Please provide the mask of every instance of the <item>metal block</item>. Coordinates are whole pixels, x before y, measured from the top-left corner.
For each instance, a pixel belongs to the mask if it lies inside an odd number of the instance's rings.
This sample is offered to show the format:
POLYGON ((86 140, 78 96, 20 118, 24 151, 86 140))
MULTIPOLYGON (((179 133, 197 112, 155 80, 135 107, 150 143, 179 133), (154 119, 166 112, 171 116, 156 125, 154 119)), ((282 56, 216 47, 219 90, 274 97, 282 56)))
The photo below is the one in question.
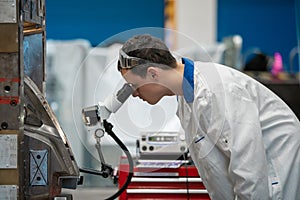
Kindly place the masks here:
POLYGON ((19 58, 18 53, 1 53, 0 56, 0 114, 0 130, 18 130, 20 125, 20 117, 19 119, 20 113, 20 84, 19 71, 20 71, 18 62, 19 58))
POLYGON ((16 0, 0 0, 0 23, 16 23, 17 21, 16 4, 16 0))
POLYGON ((3 103, 4 101, 4 104, 0 104, 0 130, 18 130, 20 126, 20 113, 19 115, 20 109, 20 104, 16 105, 12 105, 8 102, 18 102, 19 100, 18 98, 6 99, 2 99, 4 98, 0 97, 0 101, 3 103))
POLYGON ((15 135, 0 135, 0 168, 5 169, 13 168, 17 168, 17 135, 13 134, 15 135))
MULTIPOLYGON (((18 53, 3 53, 1 54, 0 55, 0 70, 1 68, 0 75, 0 81, 3 82, 12 82, 21 81, 17 79, 20 76, 18 62, 19 64, 19 58, 18 53)), ((1 90, 0 90, 1 93, 3 91, 1 90)))
POLYGON ((33 186, 44 186, 48 184, 48 150, 30 150, 30 185, 33 186))
MULTIPOLYGON (((18 78, 12 79, 0 78, 0 96, 4 98, 4 97, 8 98, 9 97, 18 97, 19 95, 19 88, 20 80, 18 78)), ((1 105, 1 101, 0 103, 1 105)), ((8 103, 10 103, 9 101, 8 103)))
POLYGON ((0 199, 7 200, 17 200, 17 186, 15 185, 0 185, 0 199))

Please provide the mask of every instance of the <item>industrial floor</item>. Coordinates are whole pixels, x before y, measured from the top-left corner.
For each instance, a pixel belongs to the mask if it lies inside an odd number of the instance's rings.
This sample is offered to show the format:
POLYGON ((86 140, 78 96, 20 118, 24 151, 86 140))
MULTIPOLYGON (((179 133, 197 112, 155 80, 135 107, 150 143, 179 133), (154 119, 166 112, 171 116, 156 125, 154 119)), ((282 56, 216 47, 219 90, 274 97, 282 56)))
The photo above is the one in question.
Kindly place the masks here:
POLYGON ((87 187, 80 187, 75 190, 63 189, 62 193, 65 194, 72 194, 73 198, 73 200, 103 200, 113 195, 119 189, 116 187, 87 187))

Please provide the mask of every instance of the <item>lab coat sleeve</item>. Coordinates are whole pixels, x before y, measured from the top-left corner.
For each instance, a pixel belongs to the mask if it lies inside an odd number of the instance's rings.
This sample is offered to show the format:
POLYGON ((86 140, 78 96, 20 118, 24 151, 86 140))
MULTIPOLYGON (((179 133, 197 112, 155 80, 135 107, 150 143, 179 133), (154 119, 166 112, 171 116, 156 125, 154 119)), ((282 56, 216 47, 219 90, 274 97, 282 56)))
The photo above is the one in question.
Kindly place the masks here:
POLYGON ((230 94, 230 100, 227 104, 228 112, 227 119, 230 125, 229 135, 228 133, 229 141, 230 157, 229 162, 228 173, 231 180, 233 182, 235 199, 269 199, 267 161, 259 118, 259 114, 257 104, 247 95, 247 91, 243 88, 237 87, 237 89, 233 89, 230 94))

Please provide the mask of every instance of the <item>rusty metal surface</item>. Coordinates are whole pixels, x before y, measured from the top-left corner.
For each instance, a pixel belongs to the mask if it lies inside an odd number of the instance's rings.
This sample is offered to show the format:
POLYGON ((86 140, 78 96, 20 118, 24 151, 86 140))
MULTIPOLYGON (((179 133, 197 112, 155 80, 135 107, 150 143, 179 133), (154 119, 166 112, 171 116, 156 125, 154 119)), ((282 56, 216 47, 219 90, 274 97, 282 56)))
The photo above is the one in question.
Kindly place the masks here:
POLYGON ((20 88, 19 67, 19 58, 18 53, 1 53, 0 56, 0 68, 1 66, 0 75, 0 129, 4 130, 8 129, 9 130, 18 130, 20 126, 20 122, 19 115, 20 109, 19 105, 20 101, 20 93, 19 86, 20 88))
POLYGON ((17 52, 19 51, 18 40, 18 24, 0 24, 0 52, 6 53, 13 52, 17 52))
POLYGON ((0 78, 5 78, 7 79, 19 77, 19 69, 18 67, 19 63, 18 58, 19 60, 18 53, 1 53, 0 56, 0 64, 1 68, 0 73, 0 78))

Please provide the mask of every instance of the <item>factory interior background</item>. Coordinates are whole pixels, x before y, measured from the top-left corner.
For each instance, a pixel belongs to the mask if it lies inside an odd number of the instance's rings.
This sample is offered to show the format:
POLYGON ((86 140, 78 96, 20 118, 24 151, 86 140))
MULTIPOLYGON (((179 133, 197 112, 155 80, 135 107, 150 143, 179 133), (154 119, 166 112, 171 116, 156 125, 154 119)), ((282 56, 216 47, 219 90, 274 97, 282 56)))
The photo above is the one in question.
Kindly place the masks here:
MULTIPOLYGON (((299 79, 293 74, 299 74, 299 56, 297 52, 299 47, 300 11, 299 2, 292 0, 155 0, 148 1, 132 0, 128 1, 120 0, 103 1, 93 0, 84 2, 79 0, 69 1, 48 0, 46 4, 46 36, 47 40, 46 51, 46 97, 69 141, 77 163, 81 167, 100 169, 100 164, 93 135, 89 135, 81 120, 81 109, 86 106, 91 105, 103 100, 108 95, 117 91, 124 82, 116 67, 118 52, 124 42, 134 33, 142 33, 147 32, 155 34, 162 38, 175 50, 181 55, 185 55, 195 59, 201 59, 201 52, 208 54, 209 61, 225 64, 242 71, 251 66, 247 65, 252 58, 261 56, 272 61, 276 52, 281 53, 283 72, 291 76, 295 85, 293 94, 286 99, 292 106, 299 117, 300 109, 299 104, 300 100, 299 79), (198 49, 199 44, 203 49, 198 49)), ((136 144, 142 133, 149 131, 169 131, 182 132, 179 121, 176 117, 176 97, 165 98, 158 105, 150 106, 140 100, 130 97, 118 113, 114 114, 110 120, 114 125, 116 133, 129 149, 134 158, 138 155, 136 144)), ((90 188, 93 194, 102 191, 115 191, 117 187, 113 180, 91 175, 84 175, 84 185, 79 186, 79 191, 84 192, 84 188, 90 188)), ((103 153, 107 163, 114 167, 118 167, 123 151, 106 135, 102 140, 103 153)), ((263 70, 269 72, 271 68, 270 63, 265 63, 263 70)), ((74 191, 74 199, 81 199, 80 192, 74 191)))
MULTIPOLYGON (((116 83, 120 82, 122 78, 118 73, 105 68, 117 57, 119 48, 126 39, 126 31, 145 27, 170 28, 178 31, 180 35, 191 38, 208 49, 215 62, 225 62, 222 57, 227 39, 235 36, 241 40, 237 47, 238 56, 231 61, 233 67, 243 70, 247 57, 260 52, 272 57, 276 51, 282 54, 284 70, 288 72, 299 72, 299 66, 297 56, 291 61, 292 50, 298 45, 297 34, 297 24, 300 20, 296 18, 296 3, 292 0, 243 0, 190 0, 164 1, 160 0, 142 1, 137 0, 125 1, 120 0, 106 1, 61 1, 46 1, 47 11, 46 15, 47 23, 47 97, 71 143, 77 161, 80 166, 95 168, 100 167, 96 152, 93 148, 94 138, 90 135, 86 135, 85 128, 74 120, 75 112, 80 112, 81 105, 88 105, 101 100, 108 94, 117 89, 116 83), (117 37, 118 41, 114 41, 114 36, 121 33, 121 37, 117 37), (84 91, 90 91, 89 94, 80 94, 84 91), (88 78, 80 77, 83 73, 88 78)), ((150 106, 131 98, 124 109, 114 119, 125 133, 120 135, 122 139, 135 156, 135 145, 141 131, 179 131, 178 122, 175 118, 176 106, 176 99, 168 99, 160 103, 167 105, 169 109, 163 109, 164 105, 150 106), (127 125, 119 121, 125 112, 134 124, 127 125), (162 112, 162 119, 152 118, 162 112), (136 109, 128 104, 136 105, 140 109, 136 109), (172 119, 166 122, 166 118, 172 119), (164 124, 159 123, 163 120, 164 124)), ((109 163, 117 167, 122 152, 113 142, 104 139, 104 155, 109 163)), ((87 176, 84 186, 93 187, 113 187, 113 183, 100 177, 87 176)), ((171 44, 186 47, 177 40, 173 40, 171 44)))

